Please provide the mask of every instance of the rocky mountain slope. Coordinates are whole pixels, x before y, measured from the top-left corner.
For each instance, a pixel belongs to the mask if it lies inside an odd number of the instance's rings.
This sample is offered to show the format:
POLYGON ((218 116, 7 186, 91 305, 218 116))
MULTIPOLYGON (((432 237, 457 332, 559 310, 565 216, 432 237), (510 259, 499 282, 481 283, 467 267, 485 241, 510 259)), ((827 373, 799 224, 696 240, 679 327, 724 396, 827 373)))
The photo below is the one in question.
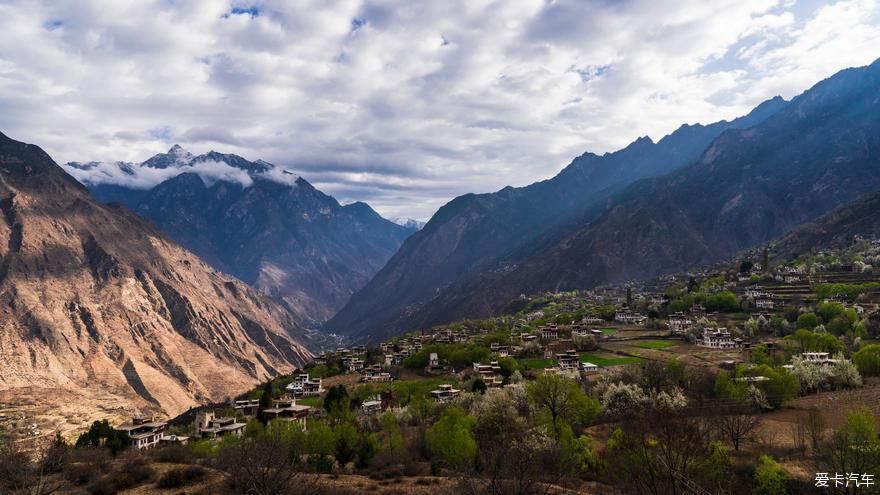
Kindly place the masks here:
POLYGON ((840 207, 829 213, 796 228, 773 243, 771 248, 774 254, 779 255, 784 258, 791 258, 820 249, 845 247, 851 244, 856 235, 868 238, 880 238, 880 191, 874 191, 840 207))
POLYGON ((492 294, 463 289, 503 275, 560 236, 593 219, 616 193, 637 180, 660 175, 692 163, 715 138, 730 128, 747 128, 763 121, 787 104, 779 97, 762 103, 746 116, 730 122, 724 121, 708 125, 685 125, 656 143, 646 137, 640 138, 622 150, 600 156, 588 152, 577 158, 554 178, 522 188, 509 187, 492 194, 469 194, 455 199, 440 209, 421 230, 406 241, 400 250, 388 263, 325 327, 331 331, 375 340, 406 330, 474 316, 486 316, 498 307, 492 294), (464 305, 443 303, 460 297, 468 299, 464 305))
POLYGON ((291 172, 260 160, 252 162, 235 155, 212 152, 197 157, 176 145, 166 153, 157 155, 140 164, 68 164, 67 168, 102 201, 120 201, 137 213, 151 220, 170 236, 220 270, 231 274, 274 297, 309 323, 322 322, 329 318, 378 271, 415 229, 398 225, 383 218, 363 202, 343 206, 291 172), (150 189, 137 188, 134 178, 150 174, 168 178, 150 189))
POLYGON ((14 141, 0 134, 0 366, 0 400, 32 401, 66 417, 68 425, 108 416, 119 419, 137 409, 175 415, 198 403, 222 400, 240 393, 267 377, 291 371, 311 355, 298 341, 302 331, 288 310, 232 277, 221 274, 125 208, 107 206, 94 199, 88 191, 38 147, 14 141))

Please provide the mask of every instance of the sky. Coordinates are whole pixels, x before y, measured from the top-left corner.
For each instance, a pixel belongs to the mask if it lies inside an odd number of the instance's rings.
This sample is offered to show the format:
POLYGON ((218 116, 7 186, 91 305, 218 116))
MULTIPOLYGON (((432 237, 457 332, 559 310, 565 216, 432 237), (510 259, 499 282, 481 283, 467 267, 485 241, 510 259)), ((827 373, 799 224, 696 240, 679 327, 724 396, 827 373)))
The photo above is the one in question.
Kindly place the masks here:
POLYGON ((215 150, 269 161, 291 170, 342 202, 365 201, 385 216, 424 219, 456 195, 524 185, 553 176, 580 153, 613 151, 646 134, 656 140, 685 123, 708 123, 742 115, 762 101, 778 94, 789 99, 842 68, 866 65, 880 57, 880 8, 877 1, 706 0, 452 0, 421 2, 398 0, 288 0, 284 1, 174 0, 0 0, 0 133, 43 147, 57 161, 142 161, 178 143, 195 154, 215 150))

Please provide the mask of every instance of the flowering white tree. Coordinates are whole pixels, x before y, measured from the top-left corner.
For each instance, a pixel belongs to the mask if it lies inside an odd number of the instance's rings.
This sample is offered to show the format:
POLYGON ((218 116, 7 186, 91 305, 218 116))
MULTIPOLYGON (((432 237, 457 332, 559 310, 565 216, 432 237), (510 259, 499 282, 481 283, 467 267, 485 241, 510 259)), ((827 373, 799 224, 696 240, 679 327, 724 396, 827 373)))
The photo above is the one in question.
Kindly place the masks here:
POLYGON ((792 362, 793 368, 791 372, 798 380, 803 392, 810 392, 825 388, 852 388, 862 385, 862 379, 857 368, 852 361, 846 359, 841 352, 835 356, 835 362, 827 365, 811 362, 801 357, 793 357, 792 362))
POLYGON ((832 386, 836 388, 854 388, 862 385, 862 378, 855 364, 850 360, 845 359, 840 352, 835 357, 836 361, 831 367, 832 386))
POLYGON ((639 386, 632 384, 627 384, 622 383, 613 383, 609 385, 601 397, 602 410, 608 414, 616 416, 629 415, 639 411, 649 402, 649 398, 639 386))
POLYGON ((825 366, 809 361, 801 356, 797 356, 792 359, 792 368, 791 372, 797 379, 800 384, 802 391, 806 393, 815 391, 827 384, 828 380, 831 376, 830 367, 825 366))
POLYGON ((757 409, 762 410, 769 410, 773 408, 770 404, 764 391, 751 384, 746 392, 746 399, 748 403, 757 409))
POLYGON ((687 399, 682 390, 678 387, 674 387, 670 392, 662 391, 655 395, 652 399, 653 404, 656 409, 667 410, 675 410, 683 408, 687 406, 687 399))
POLYGON ((757 319, 750 317, 744 324, 745 334, 751 337, 755 336, 759 331, 759 323, 757 319))

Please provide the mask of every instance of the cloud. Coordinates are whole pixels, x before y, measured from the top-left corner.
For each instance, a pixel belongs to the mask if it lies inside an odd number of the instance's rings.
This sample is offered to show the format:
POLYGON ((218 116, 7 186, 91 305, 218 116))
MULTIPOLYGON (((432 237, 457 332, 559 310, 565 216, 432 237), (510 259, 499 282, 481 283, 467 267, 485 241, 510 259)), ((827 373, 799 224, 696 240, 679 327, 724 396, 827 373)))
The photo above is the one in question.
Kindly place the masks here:
MULTIPOLYGON (((219 180, 237 183, 247 188, 254 182, 246 171, 231 166, 225 163, 213 160, 195 161, 187 166, 160 168, 154 168, 135 163, 123 162, 98 162, 80 163, 75 165, 63 164, 62 166, 68 173, 81 182, 89 184, 113 184, 125 186, 136 189, 149 189, 166 180, 185 172, 198 174, 208 186, 219 180)), ((290 182, 288 178, 282 176, 279 170, 278 182, 290 182)))
MULTIPOLYGON (((553 0, 415 2, 402 0, 201 1, 197 2, 80 0, 47 2, 0 0, 0 130, 13 137, 41 145, 58 161, 141 161, 178 141, 185 146, 263 158, 297 173, 343 202, 365 200, 386 216, 424 218, 455 195, 523 185, 550 177, 580 153, 611 151, 646 133, 657 140, 683 123, 709 122, 745 114, 754 105, 777 94, 789 98, 842 68, 868 64, 880 55, 880 10, 875 1, 687 0, 553 0)), ((207 176, 230 172, 211 168, 207 176)))

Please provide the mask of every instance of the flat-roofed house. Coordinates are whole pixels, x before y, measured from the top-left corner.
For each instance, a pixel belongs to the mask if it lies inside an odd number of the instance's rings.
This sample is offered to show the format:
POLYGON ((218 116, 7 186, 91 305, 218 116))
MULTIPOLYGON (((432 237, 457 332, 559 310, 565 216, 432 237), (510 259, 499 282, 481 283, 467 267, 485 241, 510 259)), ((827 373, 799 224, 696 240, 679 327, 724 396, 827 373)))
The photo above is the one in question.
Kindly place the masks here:
POLYGON ((206 439, 212 439, 227 436, 242 437, 246 423, 240 423, 233 417, 217 417, 214 411, 200 411, 196 416, 196 434, 199 438, 206 439))
POLYGON ((575 369, 575 370, 579 368, 580 361, 579 360, 579 356, 575 350, 569 350, 564 353, 556 354, 557 365, 561 370, 575 369))
POLYGON ((718 328, 714 329, 705 329, 701 339, 697 339, 696 345, 713 349, 732 349, 738 347, 731 334, 731 333, 724 328, 718 328))
POLYGON ((310 407, 308 406, 296 404, 295 398, 283 397, 273 401, 273 408, 263 409, 262 413, 269 419, 278 419, 298 423, 304 430, 306 425, 306 419, 309 413, 310 407))
POLYGON ((301 373, 296 375, 293 382, 289 384, 286 388, 287 391, 292 393, 296 396, 308 397, 320 395, 324 391, 321 378, 311 378, 308 373, 301 373))
POLYGON ((152 417, 148 418, 141 416, 134 416, 131 423, 122 425, 116 428, 116 430, 125 433, 127 439, 130 446, 139 450, 144 450, 152 448, 158 445, 163 437, 168 422, 162 421, 157 421, 152 417))
POLYGON ((430 392, 432 398, 436 403, 441 404, 446 403, 452 400, 460 394, 461 390, 453 388, 453 386, 449 384, 440 384, 438 388, 430 392))

